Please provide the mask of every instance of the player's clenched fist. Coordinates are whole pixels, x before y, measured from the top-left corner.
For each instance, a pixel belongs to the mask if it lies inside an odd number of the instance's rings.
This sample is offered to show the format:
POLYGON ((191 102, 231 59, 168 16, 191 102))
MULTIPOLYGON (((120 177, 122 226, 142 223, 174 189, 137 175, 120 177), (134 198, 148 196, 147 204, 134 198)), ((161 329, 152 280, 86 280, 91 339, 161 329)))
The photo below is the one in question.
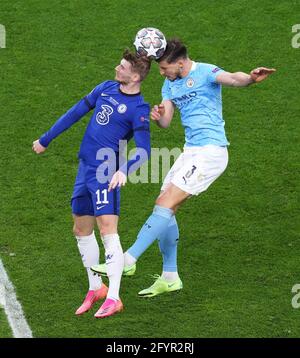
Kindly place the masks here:
POLYGON ((151 118, 154 120, 158 120, 164 115, 165 109, 164 105, 162 104, 158 105, 155 105, 152 109, 151 114, 151 118))
POLYGON ((40 140, 37 140, 33 142, 33 146, 32 147, 33 151, 34 151, 38 154, 43 153, 46 149, 46 147, 42 146, 39 141, 40 140))

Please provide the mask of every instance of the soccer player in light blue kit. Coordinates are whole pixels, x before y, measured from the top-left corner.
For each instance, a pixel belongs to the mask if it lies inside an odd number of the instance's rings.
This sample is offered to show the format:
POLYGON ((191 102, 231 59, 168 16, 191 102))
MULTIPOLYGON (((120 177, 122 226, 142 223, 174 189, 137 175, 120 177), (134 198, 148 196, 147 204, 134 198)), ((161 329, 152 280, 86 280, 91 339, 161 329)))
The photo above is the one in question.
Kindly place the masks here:
POLYGON ((77 309, 76 314, 80 315, 86 312, 100 299, 107 298, 95 315, 96 318, 103 318, 121 311, 123 307, 119 294, 120 283, 124 264, 123 252, 117 231, 120 202, 120 186, 125 184, 127 175, 138 168, 150 156, 150 134, 149 127, 150 105, 145 102, 140 92, 141 83, 150 70, 150 60, 145 57, 139 57, 125 50, 122 60, 116 68, 116 81, 106 81, 96 86, 94 90, 76 104, 53 125, 51 129, 33 143, 33 150, 38 154, 44 152, 52 140, 79 120, 90 111, 94 111, 86 130, 80 147, 79 156, 80 161, 71 202, 74 224, 73 232, 76 237, 83 264, 87 271, 89 283, 89 290, 81 306, 77 309), (105 251, 106 263, 108 267, 109 289, 102 282, 101 278, 90 270, 91 266, 99 263, 99 247, 94 232, 95 220, 98 226, 105 251), (126 142, 134 137, 137 149, 135 155, 119 167, 120 145, 121 140, 126 142))
MULTIPOLYGON (((228 160, 227 146, 229 144, 225 134, 222 112, 221 85, 237 87, 244 87, 261 81, 276 70, 260 67, 247 74, 242 72, 230 73, 225 71, 214 65, 195 62, 188 57, 186 48, 178 39, 167 41, 167 47, 165 53, 158 61, 161 76, 166 77, 162 90, 162 101, 160 105, 153 108, 150 117, 162 128, 167 128, 173 118, 175 107, 180 111, 182 124, 185 131, 185 143, 183 152, 176 161, 165 178, 153 212, 140 231, 136 241, 127 251, 124 256, 125 260, 123 275, 131 275, 135 273, 137 259, 157 238, 163 258, 163 271, 152 286, 139 292, 140 297, 151 297, 166 292, 176 291, 182 289, 182 282, 179 277, 177 269, 177 247, 179 235, 175 214, 181 204, 191 196, 198 195, 203 192, 223 173, 227 166, 228 160)), ((95 267, 95 272, 105 273, 105 264, 95 267)))

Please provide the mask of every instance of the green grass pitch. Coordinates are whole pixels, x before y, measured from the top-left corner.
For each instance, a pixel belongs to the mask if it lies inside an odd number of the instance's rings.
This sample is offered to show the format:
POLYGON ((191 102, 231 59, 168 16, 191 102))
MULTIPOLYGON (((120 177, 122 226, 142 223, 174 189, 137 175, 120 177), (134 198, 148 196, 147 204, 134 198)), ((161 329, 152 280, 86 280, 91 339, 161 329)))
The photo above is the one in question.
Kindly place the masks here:
MULTIPOLYGON (((251 0, 216 1, 202 0, 195 2, 183 0, 143 1, 132 0, 112 1, 84 1, 0 0, 0 23, 6 27, 6 49, 0 49, 0 214, 0 256, 13 283, 34 337, 300 337, 299 310, 291 306, 293 284, 300 283, 300 211, 299 206, 300 172, 299 72, 300 49, 292 48, 292 25, 299 23, 300 2, 295 0, 251 0), (98 83, 114 77, 114 68, 119 62, 123 49, 131 44, 137 30, 146 26, 159 27, 168 37, 178 36, 187 44, 191 59, 216 64, 230 72, 241 71, 247 72, 258 66, 274 67, 278 71, 265 82, 246 89, 223 88, 223 108, 227 134, 231 144, 229 148, 230 161, 227 170, 204 194, 190 200, 182 207, 177 216, 180 228, 178 263, 184 289, 180 293, 159 296, 148 300, 139 298, 136 293, 153 282, 150 274, 161 273, 161 258, 156 242, 139 260, 136 276, 122 280, 121 296, 125 307, 125 312, 105 320, 97 320, 92 317, 99 306, 80 318, 73 315, 87 291, 87 280, 72 232, 72 222, 69 203, 77 168, 77 152, 88 120, 88 116, 54 141, 44 155, 36 156, 31 150, 32 142, 51 126, 61 115, 98 83)), ((161 184, 128 184, 122 191, 121 215, 119 229, 124 250, 134 242, 137 233, 152 209, 161 184)), ((178 112, 169 130, 162 130, 151 124, 153 147, 182 147, 184 139, 178 112)), ((155 63, 143 86, 143 94, 151 105, 159 103, 162 80, 155 63)), ((11 335, 2 310, 0 314, 1 338, 11 335)))

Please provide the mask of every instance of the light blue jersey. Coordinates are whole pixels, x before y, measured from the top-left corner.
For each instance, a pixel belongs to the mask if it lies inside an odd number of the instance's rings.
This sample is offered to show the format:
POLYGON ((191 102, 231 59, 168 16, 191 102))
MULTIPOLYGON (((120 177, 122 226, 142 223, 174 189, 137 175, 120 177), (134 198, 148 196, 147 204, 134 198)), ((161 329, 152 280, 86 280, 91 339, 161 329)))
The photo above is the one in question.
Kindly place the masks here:
POLYGON ((216 78, 223 70, 214 65, 203 63, 193 63, 191 70, 187 76, 183 78, 179 78, 173 81, 166 79, 162 88, 162 94, 163 100, 171 100, 180 111, 182 124, 185 130, 185 146, 203 146, 209 144, 220 146, 227 146, 229 143, 226 138, 224 127, 225 123, 222 116, 222 108, 221 85, 215 82, 216 78))

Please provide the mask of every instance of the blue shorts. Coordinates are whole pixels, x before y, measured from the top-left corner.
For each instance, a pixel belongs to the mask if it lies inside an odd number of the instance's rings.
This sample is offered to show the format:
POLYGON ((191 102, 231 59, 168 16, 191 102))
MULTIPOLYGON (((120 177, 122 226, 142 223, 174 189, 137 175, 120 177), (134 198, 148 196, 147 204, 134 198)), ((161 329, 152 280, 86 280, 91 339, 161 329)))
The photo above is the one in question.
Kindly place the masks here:
POLYGON ((96 177, 96 172, 97 168, 87 164, 81 160, 79 164, 77 176, 75 182, 71 201, 72 213, 78 215, 88 215, 92 216, 111 215, 119 215, 120 211, 120 188, 118 187, 108 192, 109 183, 99 183, 96 177))

